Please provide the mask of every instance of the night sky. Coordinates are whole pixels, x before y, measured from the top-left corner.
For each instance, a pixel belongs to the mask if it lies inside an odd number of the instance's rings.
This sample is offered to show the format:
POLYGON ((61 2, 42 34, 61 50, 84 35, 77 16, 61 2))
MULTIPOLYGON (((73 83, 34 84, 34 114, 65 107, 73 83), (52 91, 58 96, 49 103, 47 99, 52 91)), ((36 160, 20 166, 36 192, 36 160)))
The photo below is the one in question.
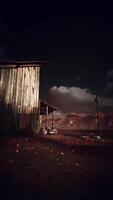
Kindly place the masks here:
POLYGON ((41 67, 40 93, 41 99, 49 101, 53 105, 60 109, 60 111, 67 112, 85 112, 92 113, 95 109, 93 100, 96 93, 103 98, 103 111, 113 111, 112 103, 113 105, 113 18, 112 5, 108 0, 106 4, 100 2, 100 1, 93 3, 95 4, 80 1, 75 4, 57 1, 49 2, 51 1, 39 2, 35 3, 34 1, 27 2, 17 1, 2 2, 0 8, 0 60, 43 60, 48 61, 48 65, 41 67))

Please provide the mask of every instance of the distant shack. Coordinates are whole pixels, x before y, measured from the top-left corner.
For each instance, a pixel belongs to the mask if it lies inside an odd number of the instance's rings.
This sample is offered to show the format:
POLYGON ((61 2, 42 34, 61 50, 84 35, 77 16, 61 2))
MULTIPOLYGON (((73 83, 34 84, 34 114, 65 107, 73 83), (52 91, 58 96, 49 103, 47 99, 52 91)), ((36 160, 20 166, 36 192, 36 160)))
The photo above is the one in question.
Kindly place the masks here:
POLYGON ((6 62, 0 62, 0 129, 3 130, 11 129, 12 130, 21 130, 26 129, 31 130, 36 133, 39 128, 39 88, 40 66, 46 63, 43 62, 37 61, 27 61, 21 62, 10 61, 6 62))

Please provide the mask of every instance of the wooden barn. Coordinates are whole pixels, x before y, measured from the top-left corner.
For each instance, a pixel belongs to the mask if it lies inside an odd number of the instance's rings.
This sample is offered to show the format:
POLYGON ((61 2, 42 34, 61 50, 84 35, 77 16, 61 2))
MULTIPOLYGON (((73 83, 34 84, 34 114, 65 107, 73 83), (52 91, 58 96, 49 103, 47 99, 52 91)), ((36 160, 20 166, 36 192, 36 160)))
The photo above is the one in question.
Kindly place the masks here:
POLYGON ((39 128, 39 88, 40 66, 46 63, 42 62, 36 61, 32 61, 14 62, 9 61, 7 62, 1 62, 0 65, 0 129, 3 130, 11 129, 12 130, 18 130, 29 129, 33 131, 33 132, 37 132, 39 128))

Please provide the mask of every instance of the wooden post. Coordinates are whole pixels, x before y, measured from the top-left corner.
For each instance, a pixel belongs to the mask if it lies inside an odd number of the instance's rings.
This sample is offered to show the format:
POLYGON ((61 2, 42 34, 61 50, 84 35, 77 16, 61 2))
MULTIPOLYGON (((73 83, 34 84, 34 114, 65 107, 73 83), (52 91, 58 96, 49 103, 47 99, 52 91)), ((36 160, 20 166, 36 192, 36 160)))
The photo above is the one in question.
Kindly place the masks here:
POLYGON ((52 130, 54 127, 54 112, 52 112, 52 130))
POLYGON ((48 126, 48 105, 46 105, 46 129, 48 126))
POLYGON ((100 134, 100 138, 101 136, 101 130, 100 121, 99 108, 99 96, 97 95, 95 99, 97 108, 97 116, 98 126, 98 130, 100 134))
POLYGON ((53 110, 52 115, 52 130, 54 128, 54 124, 55 114, 55 110, 53 110))

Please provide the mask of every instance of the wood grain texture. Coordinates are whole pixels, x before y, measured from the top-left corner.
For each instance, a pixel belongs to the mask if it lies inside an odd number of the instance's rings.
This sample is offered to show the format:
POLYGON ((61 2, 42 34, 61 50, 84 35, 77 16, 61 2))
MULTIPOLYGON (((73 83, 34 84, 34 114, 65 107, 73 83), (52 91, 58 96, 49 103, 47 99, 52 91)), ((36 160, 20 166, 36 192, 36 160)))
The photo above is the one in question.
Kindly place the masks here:
POLYGON ((38 118, 39 92, 39 83, 40 65, 37 65, 37 67, 32 66, 13 68, 1 68, 0 71, 0 127, 5 127, 3 128, 10 127, 17 127, 20 129, 27 128, 31 128, 35 132, 38 128, 38 118))

